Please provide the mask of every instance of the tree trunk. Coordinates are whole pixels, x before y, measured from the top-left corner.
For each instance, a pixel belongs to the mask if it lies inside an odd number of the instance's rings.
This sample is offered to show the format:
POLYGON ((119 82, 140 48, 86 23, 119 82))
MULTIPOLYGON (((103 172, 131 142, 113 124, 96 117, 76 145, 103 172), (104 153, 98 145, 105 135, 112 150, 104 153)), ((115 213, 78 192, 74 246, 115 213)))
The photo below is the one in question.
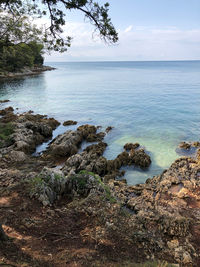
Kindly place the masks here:
POLYGON ((2 227, 2 225, 0 222, 0 241, 4 241, 8 240, 8 238, 4 231, 2 227))

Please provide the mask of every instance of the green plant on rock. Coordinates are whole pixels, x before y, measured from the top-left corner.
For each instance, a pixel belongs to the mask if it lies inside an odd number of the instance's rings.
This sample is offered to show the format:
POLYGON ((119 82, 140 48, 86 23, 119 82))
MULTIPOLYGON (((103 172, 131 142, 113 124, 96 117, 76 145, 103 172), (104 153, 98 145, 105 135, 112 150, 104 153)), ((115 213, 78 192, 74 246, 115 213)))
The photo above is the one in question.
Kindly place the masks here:
POLYGON ((12 123, 0 123, 0 148, 5 147, 3 146, 8 146, 12 144, 12 138, 11 136, 14 132, 14 127, 12 123))
POLYGON ((43 184, 44 186, 44 180, 41 176, 37 176, 35 177, 29 181, 31 189, 31 191, 33 191, 37 188, 42 186, 43 184))
MULTIPOLYGON (((84 175, 88 175, 93 176, 97 184, 98 184, 103 188, 104 192, 104 198, 112 203, 115 203, 116 201, 116 200, 113 196, 110 190, 109 186, 105 185, 99 176, 92 172, 90 172, 86 170, 82 170, 78 173, 84 175)), ((87 181, 82 177, 77 176, 76 179, 78 179, 78 183, 81 185, 82 189, 86 186, 87 181)))
POLYGON ((79 189, 81 189, 81 190, 85 189, 87 183, 87 179, 86 179, 81 175, 77 175, 72 177, 73 181, 75 181, 79 189))

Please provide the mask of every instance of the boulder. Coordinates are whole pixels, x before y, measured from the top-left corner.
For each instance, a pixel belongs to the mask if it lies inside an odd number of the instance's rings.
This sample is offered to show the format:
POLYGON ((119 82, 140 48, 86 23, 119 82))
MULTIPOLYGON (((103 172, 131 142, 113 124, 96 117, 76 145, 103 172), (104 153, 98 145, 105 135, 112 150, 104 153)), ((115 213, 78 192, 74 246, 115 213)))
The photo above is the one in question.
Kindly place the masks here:
POLYGON ((127 143, 124 145, 124 149, 128 151, 137 149, 140 145, 139 143, 133 143, 135 144, 131 143, 127 143))
POLYGON ((77 121, 70 120, 66 120, 68 121, 63 122, 63 126, 65 126, 76 125, 77 123, 77 121))
POLYGON ((73 155, 77 153, 78 152, 78 148, 83 139, 81 133, 77 131, 72 131, 70 130, 61 135, 57 136, 50 144, 47 152, 54 156, 59 157, 64 157, 73 155))
POLYGON ((189 150, 191 148, 191 144, 190 144, 186 142, 182 142, 179 144, 179 148, 189 150))

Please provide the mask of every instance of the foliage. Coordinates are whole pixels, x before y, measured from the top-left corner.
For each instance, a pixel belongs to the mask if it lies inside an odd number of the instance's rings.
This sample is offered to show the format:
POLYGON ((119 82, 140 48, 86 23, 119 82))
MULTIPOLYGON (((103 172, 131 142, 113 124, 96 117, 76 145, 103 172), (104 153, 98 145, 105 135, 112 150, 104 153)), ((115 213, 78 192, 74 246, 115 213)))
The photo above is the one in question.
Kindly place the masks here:
POLYGON ((30 2, 19 0, 1 0, 0 4, 0 8, 4 8, 4 11, 8 11, 19 15, 23 15, 27 13, 31 15, 36 15, 40 17, 45 16, 49 16, 51 23, 49 27, 47 27, 43 33, 43 42, 47 45, 47 49, 62 52, 66 51, 71 44, 71 37, 67 36, 66 38, 62 36, 63 31, 62 26, 66 24, 65 15, 65 11, 70 11, 74 10, 82 12, 85 16, 86 21, 87 19, 94 27, 96 33, 97 31, 102 39, 109 43, 116 43, 118 40, 118 35, 114 27, 108 14, 109 8, 109 3, 106 3, 102 6, 97 2, 93 0, 41 0, 36 2, 35 0, 30 0, 30 2))
POLYGON ((0 148, 4 146, 4 145, 6 146, 11 144, 12 142, 12 140, 11 135, 12 135, 14 131, 14 127, 13 124, 9 123, 0 123, 0 148))
MULTIPOLYGON (((102 182, 101 178, 99 176, 92 172, 88 172, 87 170, 82 170, 78 173, 84 175, 89 175, 94 177, 95 181, 99 184, 100 184, 104 191, 104 195, 106 199, 107 200, 111 202, 111 203, 115 203, 116 201, 116 200, 113 196, 110 190, 109 186, 108 186, 102 182)), ((85 181, 80 175, 80 178, 77 174, 76 179, 78 179, 79 184, 82 188, 83 189, 87 183, 87 181, 85 181)))
POLYGON ((20 70, 25 67, 32 67, 35 65, 43 65, 43 57, 42 57, 44 45, 40 42, 40 38, 42 34, 42 30, 41 30, 31 23, 27 16, 16 13, 8 12, 4 12, 0 10, 0 71, 7 71, 11 72, 15 71, 20 70))

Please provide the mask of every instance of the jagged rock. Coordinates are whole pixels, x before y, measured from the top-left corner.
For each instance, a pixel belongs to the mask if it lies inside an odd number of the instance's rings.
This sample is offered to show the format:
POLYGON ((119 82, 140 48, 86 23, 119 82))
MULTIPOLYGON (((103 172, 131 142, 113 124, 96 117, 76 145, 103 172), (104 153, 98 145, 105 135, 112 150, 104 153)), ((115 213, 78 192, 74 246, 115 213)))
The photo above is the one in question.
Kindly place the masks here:
POLYGON ((10 152, 9 156, 9 160, 13 162, 24 162, 26 161, 28 157, 27 156, 24 152, 20 151, 14 151, 14 150, 10 152))
POLYGON ((194 142, 192 142, 191 146, 196 147, 200 147, 200 142, 196 141, 194 142))
POLYGON ((188 150, 191 148, 191 144, 185 142, 181 142, 179 145, 179 149, 180 148, 188 150))
POLYGON ((65 192, 67 179, 61 171, 53 169, 47 168, 45 167, 40 174, 36 177, 30 180, 30 188, 31 186, 30 196, 33 197, 37 198, 44 206, 51 205, 57 200, 59 199, 61 195, 65 192))
POLYGON ((110 194, 109 188, 104 185, 99 176, 89 172, 85 171, 79 172, 81 173, 66 176, 62 173, 64 172, 53 169, 47 168, 45 167, 40 174, 36 177, 30 179, 30 197, 34 197, 40 201, 44 206, 51 205, 57 200, 64 194, 70 198, 79 196, 82 197, 87 197, 90 192, 105 192, 110 194))
POLYGON ((138 150, 134 156, 125 151, 121 153, 113 160, 108 160, 102 156, 105 149, 108 144, 101 142, 100 143, 89 146, 81 153, 73 156, 68 159, 65 163, 63 170, 66 175, 72 171, 76 173, 82 170, 85 170, 93 172, 103 177, 106 176, 104 180, 112 179, 118 176, 120 176, 125 173, 118 170, 123 166, 130 165, 134 163, 135 165, 143 167, 148 167, 151 162, 150 157, 142 150, 138 150))
POLYGON ((96 134, 97 128, 98 127, 94 127, 96 126, 86 124, 86 125, 79 126, 77 129, 77 131, 78 131, 82 134, 83 138, 88 138, 86 137, 90 134, 96 134))
MULTIPOLYGON (((13 129, 13 133, 6 139, 10 142, 3 142, 7 144, 1 144, 1 148, 6 146, 10 148, 2 151, 3 155, 8 154, 8 156, 14 163, 16 161, 12 155, 9 156, 10 151, 20 151, 29 154, 33 153, 38 145, 50 138, 52 135, 53 129, 60 123, 52 118, 47 118, 47 116, 43 116, 38 114, 34 115, 29 113, 25 113, 17 115, 13 113, 13 108, 9 108, 5 109, 3 113, 2 118, 0 118, 0 123, 8 127, 13 129)), ((21 159, 24 157, 20 157, 21 159)))
POLYGON ((69 120, 64 122, 63 121, 63 126, 76 125, 77 123, 77 121, 69 120))
POLYGON ((135 144, 131 143, 127 143, 124 145, 124 149, 128 151, 131 150, 137 149, 140 145, 139 143, 133 143, 135 144))
POLYGON ((8 107, 2 110, 0 110, 0 114, 1 116, 5 116, 6 114, 11 113, 15 110, 10 106, 11 107, 8 107))
POLYGON ((10 100, 0 100, 0 103, 5 103, 10 102, 10 100))
POLYGON ((146 168, 150 166, 151 162, 150 156, 147 154, 146 153, 143 149, 135 150, 132 149, 130 152, 129 157, 130 161, 129 159, 129 165, 133 164, 142 168, 146 168))
POLYGON ((94 145, 88 146, 82 153, 78 154, 72 156, 67 160, 63 169, 64 173, 67 174, 72 170, 77 173, 81 171, 81 170, 85 170, 93 172, 97 174, 102 175, 106 173, 106 160, 102 155, 106 147, 108 145, 102 142, 101 143, 94 145))
POLYGON ((48 149, 48 153, 52 154, 53 156, 60 157, 64 157, 73 155, 77 153, 78 149, 78 147, 82 141, 82 135, 77 131, 68 131, 63 134, 56 137, 51 143, 48 149))
POLYGON ((87 171, 83 171, 78 174, 68 176, 68 177, 66 185, 66 193, 70 194, 72 196, 76 196, 87 197, 89 194, 91 190, 98 192, 103 192, 105 188, 105 187, 98 176, 94 174, 90 173, 87 172, 87 171))
POLYGON ((98 142, 103 140, 105 136, 105 133, 103 132, 99 132, 101 133, 93 134, 95 133, 90 134, 86 137, 86 141, 89 142, 98 142))
POLYGON ((167 244, 169 248, 170 249, 174 249, 178 247, 179 245, 179 241, 177 239, 173 239, 173 240, 167 242, 167 244))
POLYGON ((109 126, 108 126, 105 131, 107 132, 105 133, 108 133, 115 127, 109 126))

